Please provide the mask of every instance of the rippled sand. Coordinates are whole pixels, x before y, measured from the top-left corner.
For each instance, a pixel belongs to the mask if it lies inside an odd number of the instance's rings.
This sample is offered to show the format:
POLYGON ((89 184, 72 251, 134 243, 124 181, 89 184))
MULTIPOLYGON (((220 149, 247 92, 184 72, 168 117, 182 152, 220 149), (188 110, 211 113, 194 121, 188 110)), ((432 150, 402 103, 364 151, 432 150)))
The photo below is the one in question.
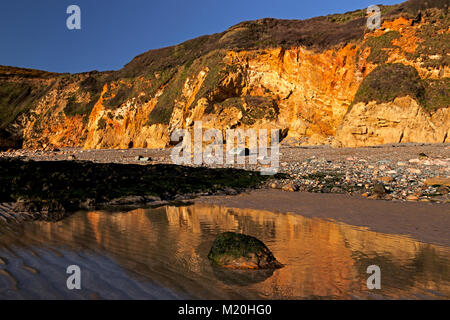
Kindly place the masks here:
POLYGON ((450 248, 422 243, 408 237, 373 232, 366 229, 315 218, 306 218, 296 214, 285 214, 249 209, 233 209, 207 204, 196 204, 188 207, 169 207, 146 210, 142 209, 121 213, 97 212, 80 212, 58 223, 28 223, 13 229, 0 229, 0 299, 175 299, 186 298, 217 299, 301 299, 324 298, 345 299, 450 298, 450 248), (243 271, 223 270, 211 266, 206 256, 216 235, 224 231, 237 231, 255 236, 264 241, 285 267, 274 271, 243 271), (69 291, 66 287, 66 267, 73 264, 80 266, 82 274, 82 290, 69 291), (366 288, 366 268, 373 264, 380 266, 382 275, 382 290, 371 291, 366 288))

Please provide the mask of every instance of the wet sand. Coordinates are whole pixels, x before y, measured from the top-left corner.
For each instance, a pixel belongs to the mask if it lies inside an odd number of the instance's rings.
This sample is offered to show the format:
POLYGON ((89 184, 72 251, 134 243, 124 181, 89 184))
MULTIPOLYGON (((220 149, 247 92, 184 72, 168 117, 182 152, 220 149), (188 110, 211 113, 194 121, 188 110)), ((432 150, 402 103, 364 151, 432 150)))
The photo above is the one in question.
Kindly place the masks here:
POLYGON ((386 234, 316 218, 306 218, 298 214, 246 209, 232 209, 221 206, 198 203, 180 207, 168 206, 155 209, 139 209, 121 212, 95 211, 81 211, 59 222, 43 222, 25 223, 12 229, 0 229, 0 299, 251 299, 448 299, 450 295, 450 248, 419 242, 406 236, 386 234), (266 244, 284 267, 276 270, 229 270, 215 267, 208 259, 208 253, 217 235, 226 231, 239 232, 255 236, 266 244), (66 267, 75 264, 81 268, 81 290, 68 290, 66 284, 66 267), (376 291, 367 289, 367 267, 374 264, 382 269, 382 288, 376 291))
POLYGON ((366 227, 373 231, 391 234, 407 235, 422 242, 450 246, 450 204, 439 204, 412 202, 398 202, 370 200, 355 196, 336 194, 323 194, 300 192, 291 193, 278 190, 257 190, 235 196, 222 196, 202 197, 194 202, 207 203, 233 208, 263 210, 284 213, 296 213, 306 217, 327 219, 361 227, 366 227))

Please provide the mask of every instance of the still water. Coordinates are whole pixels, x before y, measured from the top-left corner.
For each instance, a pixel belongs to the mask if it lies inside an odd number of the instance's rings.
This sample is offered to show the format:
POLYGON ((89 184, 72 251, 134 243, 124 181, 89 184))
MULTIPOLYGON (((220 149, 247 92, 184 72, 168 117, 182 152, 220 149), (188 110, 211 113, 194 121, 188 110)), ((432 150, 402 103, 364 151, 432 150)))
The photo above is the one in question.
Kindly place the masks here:
POLYGON ((164 207, 157 209, 139 209, 127 212, 114 213, 101 211, 80 212, 58 223, 35 222, 18 227, 0 229, 0 299, 257 299, 439 299, 450 299, 450 248, 421 243, 408 237, 376 233, 366 229, 326 220, 306 218, 296 214, 284 214, 248 209, 230 209, 216 206, 197 204, 185 207, 164 207), (274 271, 244 271, 224 270, 212 266, 207 259, 208 252, 216 235, 225 231, 237 231, 262 239, 285 267, 274 271), (70 265, 78 265, 81 269, 81 290, 68 291, 66 268, 70 265), (370 265, 378 265, 381 269, 381 290, 368 290, 366 269, 370 265))

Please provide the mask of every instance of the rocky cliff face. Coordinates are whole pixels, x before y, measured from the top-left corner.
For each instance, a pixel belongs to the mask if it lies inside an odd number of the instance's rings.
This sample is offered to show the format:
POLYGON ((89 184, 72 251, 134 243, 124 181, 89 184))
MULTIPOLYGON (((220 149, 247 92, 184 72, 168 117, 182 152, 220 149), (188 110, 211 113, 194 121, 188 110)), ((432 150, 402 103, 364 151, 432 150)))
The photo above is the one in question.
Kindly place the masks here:
POLYGON ((365 29, 365 10, 302 21, 291 21, 268 19, 242 23, 222 33, 195 39, 174 47, 151 51, 137 57, 119 72, 62 75, 3 68, 0 77, 0 109, 9 117, 3 119, 0 128, 0 142, 7 147, 20 144, 28 148, 79 146, 87 148, 161 148, 170 145, 170 133, 179 128, 192 128, 195 121, 202 121, 204 127, 225 130, 229 128, 281 128, 285 143, 301 145, 328 144, 335 146, 361 146, 397 142, 448 142, 449 119, 449 16, 445 1, 430 1, 429 9, 418 1, 412 0, 399 6, 383 7, 383 28, 371 32, 365 29), (32 89, 19 87, 14 95, 7 90, 12 84, 31 83, 32 89))
POLYGON ((413 142, 440 143, 449 142, 450 118, 450 112, 449 108, 442 108, 430 114, 423 109, 415 100, 408 96, 400 98, 396 98, 393 102, 382 103, 371 102, 366 104, 362 103, 356 104, 348 113, 344 118, 337 130, 335 139, 333 141, 333 146, 358 147, 392 143, 413 142))

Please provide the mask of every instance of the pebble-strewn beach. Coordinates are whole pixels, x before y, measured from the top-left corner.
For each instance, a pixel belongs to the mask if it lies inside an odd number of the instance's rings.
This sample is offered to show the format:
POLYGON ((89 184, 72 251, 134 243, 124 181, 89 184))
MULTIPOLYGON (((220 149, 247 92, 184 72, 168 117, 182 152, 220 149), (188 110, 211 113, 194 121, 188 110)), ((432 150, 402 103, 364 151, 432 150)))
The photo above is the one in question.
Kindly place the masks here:
MULTIPOLYGON (((267 187, 289 191, 301 191, 325 193, 341 193, 358 194, 371 199, 400 200, 447 203, 449 199, 450 175, 450 144, 395 144, 382 146, 359 148, 332 148, 327 146, 295 147, 281 146, 280 151, 280 172, 289 175, 284 179, 273 179, 266 184, 267 187)), ((0 157, 18 157, 38 161, 77 160, 104 163, 145 164, 172 163, 169 149, 92 150, 85 150, 74 148, 47 150, 19 150, 0 153, 0 157)), ((240 165, 236 164, 232 167, 259 170, 261 165, 240 165)), ((214 165, 210 167, 229 167, 232 165, 214 165)))

